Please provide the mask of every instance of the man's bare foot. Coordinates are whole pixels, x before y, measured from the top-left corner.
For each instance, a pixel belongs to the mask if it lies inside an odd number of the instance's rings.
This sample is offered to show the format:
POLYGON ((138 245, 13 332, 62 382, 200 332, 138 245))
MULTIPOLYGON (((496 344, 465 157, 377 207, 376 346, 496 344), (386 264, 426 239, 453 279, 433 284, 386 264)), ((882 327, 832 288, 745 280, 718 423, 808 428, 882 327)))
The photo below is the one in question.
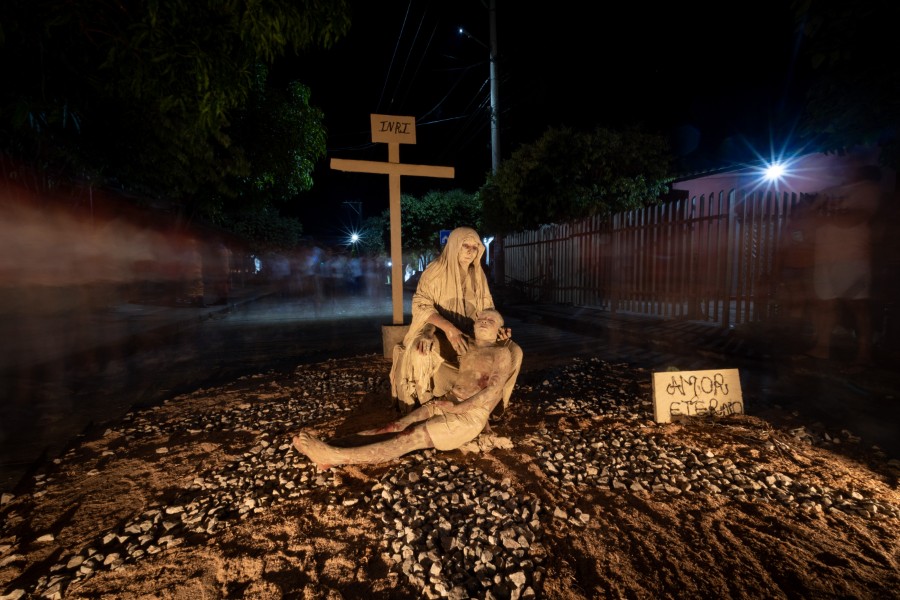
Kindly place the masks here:
POLYGON ((400 432, 403 428, 399 424, 395 422, 391 422, 384 426, 379 428, 367 430, 359 431, 358 435, 364 436, 368 436, 400 432))
POLYGON ((334 465, 340 462, 333 449, 327 444, 305 432, 301 432, 291 440, 294 447, 300 452, 306 456, 321 470, 328 470, 334 465))

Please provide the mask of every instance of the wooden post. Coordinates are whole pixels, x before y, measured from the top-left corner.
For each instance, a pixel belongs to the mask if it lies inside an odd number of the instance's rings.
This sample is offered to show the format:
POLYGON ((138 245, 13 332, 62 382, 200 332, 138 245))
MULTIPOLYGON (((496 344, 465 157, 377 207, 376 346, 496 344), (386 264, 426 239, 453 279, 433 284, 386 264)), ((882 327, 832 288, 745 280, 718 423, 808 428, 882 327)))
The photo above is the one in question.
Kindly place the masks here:
POLYGON ((410 116, 399 116, 370 114, 372 143, 388 143, 388 162, 338 159, 332 158, 330 164, 332 169, 353 172, 384 174, 389 175, 389 200, 391 241, 390 248, 392 265, 391 276, 394 332, 383 331, 385 357, 390 357, 393 344, 398 336, 397 328, 403 326, 403 269, 401 227, 401 203, 400 176, 416 176, 454 178, 454 168, 400 163, 399 148, 401 143, 416 144, 415 118, 410 116))

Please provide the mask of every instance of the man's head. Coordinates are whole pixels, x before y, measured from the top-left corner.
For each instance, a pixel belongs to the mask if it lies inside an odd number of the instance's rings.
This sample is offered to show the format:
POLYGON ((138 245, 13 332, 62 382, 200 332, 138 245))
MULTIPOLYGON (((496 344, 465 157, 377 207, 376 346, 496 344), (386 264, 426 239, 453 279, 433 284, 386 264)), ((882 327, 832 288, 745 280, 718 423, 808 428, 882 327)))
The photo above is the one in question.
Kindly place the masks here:
POLYGON ((493 342, 496 341, 498 333, 504 322, 502 315, 496 309, 487 309, 479 312, 476 316, 474 325, 475 337, 480 340, 493 342))

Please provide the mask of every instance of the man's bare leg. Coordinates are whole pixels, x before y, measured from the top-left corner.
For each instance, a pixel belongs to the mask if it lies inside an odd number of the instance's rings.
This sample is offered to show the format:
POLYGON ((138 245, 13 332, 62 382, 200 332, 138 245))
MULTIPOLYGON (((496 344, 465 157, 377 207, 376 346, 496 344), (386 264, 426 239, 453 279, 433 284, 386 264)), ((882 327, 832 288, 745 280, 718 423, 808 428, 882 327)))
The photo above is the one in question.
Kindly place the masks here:
POLYGON ((401 418, 390 422, 382 427, 368 430, 359 431, 356 435, 368 436, 401 432, 411 425, 418 422, 424 421, 434 416, 438 401, 438 399, 416 408, 401 418))
POLYGON ((296 449, 310 459, 318 468, 326 470, 333 466, 345 464, 372 464, 390 461, 410 452, 421 449, 432 448, 433 443, 425 428, 424 424, 420 424, 388 440, 353 448, 341 448, 332 446, 305 432, 301 432, 293 438, 293 444, 296 449))
MULTIPOLYGON (((369 436, 401 432, 414 423, 424 421, 434 416, 435 410, 439 405, 440 402, 446 402, 446 400, 435 400, 417 408, 408 414, 379 428, 360 431, 356 435, 369 436)), ((489 423, 486 423, 483 432, 489 435, 493 433, 489 423)))

